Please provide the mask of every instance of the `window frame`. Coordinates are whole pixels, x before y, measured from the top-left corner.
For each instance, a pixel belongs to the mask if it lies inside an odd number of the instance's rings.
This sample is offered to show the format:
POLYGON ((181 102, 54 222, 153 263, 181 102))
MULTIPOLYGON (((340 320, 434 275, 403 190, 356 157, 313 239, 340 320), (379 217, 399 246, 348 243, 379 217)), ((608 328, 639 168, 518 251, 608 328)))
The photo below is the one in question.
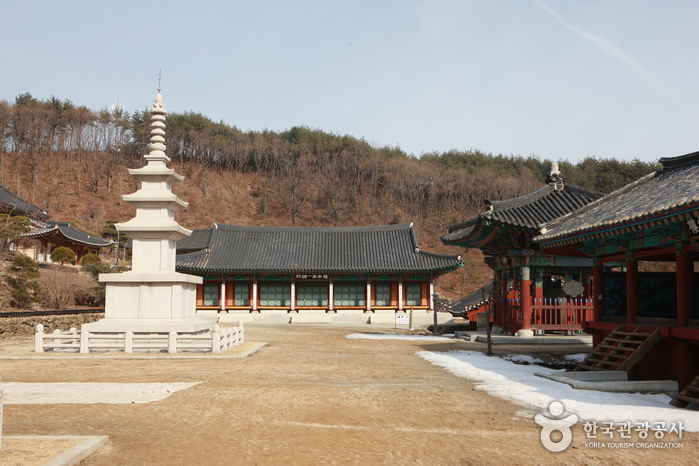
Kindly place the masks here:
POLYGON ((203 284, 202 296, 202 300, 203 306, 218 306, 220 302, 220 284, 216 282, 209 282, 203 284), (213 293, 214 299, 206 299, 211 297, 211 291, 212 289, 216 291, 213 293))
POLYGON ((405 306, 422 306, 422 287, 421 283, 404 283, 405 295, 405 306), (414 290, 417 290, 417 294, 416 294, 414 290), (417 299, 414 299, 416 295, 417 295, 417 299), (411 293, 411 289, 413 290, 411 293))
POLYGON ((259 291, 259 305, 262 307, 290 307, 291 303, 291 283, 262 283, 258 285, 259 291), (274 293, 270 296, 270 289, 274 289, 274 293))
POLYGON ((366 285, 359 283, 334 283, 333 302, 334 307, 362 307, 366 306, 366 285))

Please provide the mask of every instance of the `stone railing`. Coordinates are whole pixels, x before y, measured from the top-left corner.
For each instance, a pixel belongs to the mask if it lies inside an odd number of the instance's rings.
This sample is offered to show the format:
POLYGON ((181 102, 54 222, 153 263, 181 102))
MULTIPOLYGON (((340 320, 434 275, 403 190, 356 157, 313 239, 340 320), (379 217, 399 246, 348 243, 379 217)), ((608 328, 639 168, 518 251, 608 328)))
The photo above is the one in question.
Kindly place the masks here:
POLYGON ((85 353, 111 351, 122 351, 126 353, 143 352, 159 352, 165 349, 168 353, 191 352, 205 352, 220 353, 244 342, 244 325, 239 320, 236 327, 221 329, 217 323, 210 332, 202 333, 180 333, 174 332, 158 334, 152 333, 127 332, 123 333, 95 333, 73 328, 66 332, 56 330, 52 333, 44 333, 44 326, 40 324, 36 326, 34 353, 41 353, 55 350, 63 352, 85 353))

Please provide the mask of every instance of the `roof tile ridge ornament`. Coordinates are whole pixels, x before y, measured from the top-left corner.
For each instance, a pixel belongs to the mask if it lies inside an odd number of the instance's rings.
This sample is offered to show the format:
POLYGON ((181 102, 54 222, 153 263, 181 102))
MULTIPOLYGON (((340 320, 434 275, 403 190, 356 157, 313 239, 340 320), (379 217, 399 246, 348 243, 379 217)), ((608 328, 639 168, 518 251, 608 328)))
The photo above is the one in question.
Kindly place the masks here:
POLYGON ((551 171, 549 175, 546 180, 546 183, 553 186, 554 190, 558 191, 562 191, 565 186, 565 178, 560 171, 558 162, 552 162, 551 171))

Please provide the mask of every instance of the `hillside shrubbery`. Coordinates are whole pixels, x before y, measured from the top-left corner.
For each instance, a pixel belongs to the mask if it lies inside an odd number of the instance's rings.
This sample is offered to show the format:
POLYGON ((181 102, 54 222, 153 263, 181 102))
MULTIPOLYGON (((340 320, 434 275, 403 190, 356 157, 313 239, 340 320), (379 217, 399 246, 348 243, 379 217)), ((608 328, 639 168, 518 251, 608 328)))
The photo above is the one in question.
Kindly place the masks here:
MULTIPOLYGON (((348 226, 414 222, 423 248, 440 253, 464 253, 458 248, 443 246, 439 240, 448 226, 474 216, 483 208, 483 199, 500 200, 524 195, 542 186, 553 162, 532 157, 496 155, 475 150, 409 155, 396 146, 374 147, 362 139, 300 126, 284 131, 244 131, 223 122, 216 123, 198 112, 170 113, 167 120, 167 152, 173 162, 169 165, 187 178, 173 189, 190 207, 177 214, 178 221, 188 228, 210 227, 215 221, 223 223, 286 226, 348 226)), ((25 93, 11 103, 0 101, 0 182, 24 198, 50 211, 54 219, 70 221, 88 231, 99 233, 116 221, 124 221, 134 216, 134 210, 119 196, 137 191, 139 185, 126 171, 143 165, 141 156, 148 152, 150 113, 146 110, 130 114, 123 112, 93 111, 55 97, 42 102, 25 93)), ((588 157, 576 164, 560 161, 560 168, 569 182, 607 193, 653 171, 653 165, 636 160, 625 162, 588 157)), ((478 251, 469 251, 466 267, 439 280, 436 287, 451 297, 457 297, 482 285, 491 276, 478 251)))

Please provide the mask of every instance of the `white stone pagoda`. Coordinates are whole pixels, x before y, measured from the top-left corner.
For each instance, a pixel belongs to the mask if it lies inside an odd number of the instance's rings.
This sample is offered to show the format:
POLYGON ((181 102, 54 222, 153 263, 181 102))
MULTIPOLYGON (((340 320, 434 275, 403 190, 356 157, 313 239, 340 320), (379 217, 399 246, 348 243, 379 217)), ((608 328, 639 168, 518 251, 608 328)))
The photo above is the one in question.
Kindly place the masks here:
POLYGON ((196 317, 196 285, 202 283, 201 277, 175 272, 176 254, 176 241, 190 235, 191 231, 184 228, 174 220, 174 213, 188 205, 171 192, 171 185, 185 178, 166 166, 171 161, 165 152, 165 127, 166 113, 159 87, 151 113, 151 134, 148 155, 144 155, 147 165, 138 169, 130 169, 129 173, 141 182, 141 189, 131 195, 123 195, 122 199, 136 207, 136 217, 124 223, 117 224, 116 229, 131 236, 133 244, 132 271, 118 274, 101 274, 98 280, 106 284, 105 318, 100 321, 83 325, 82 329, 94 333, 148 332, 154 333, 186 332, 208 332, 214 323, 196 317))

